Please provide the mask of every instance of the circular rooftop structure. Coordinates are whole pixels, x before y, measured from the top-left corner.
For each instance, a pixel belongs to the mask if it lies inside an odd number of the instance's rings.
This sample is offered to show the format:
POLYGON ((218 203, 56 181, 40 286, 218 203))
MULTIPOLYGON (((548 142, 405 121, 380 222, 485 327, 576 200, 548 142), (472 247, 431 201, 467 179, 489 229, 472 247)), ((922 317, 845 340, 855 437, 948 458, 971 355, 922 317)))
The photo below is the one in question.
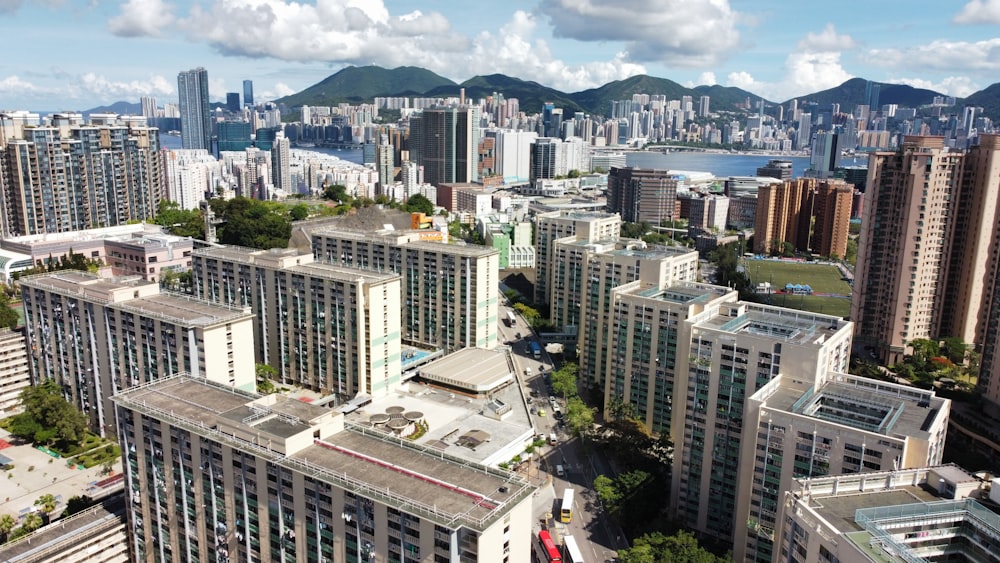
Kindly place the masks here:
POLYGON ((424 418, 423 412, 417 411, 410 411, 403 414, 403 418, 411 422, 418 422, 424 418))

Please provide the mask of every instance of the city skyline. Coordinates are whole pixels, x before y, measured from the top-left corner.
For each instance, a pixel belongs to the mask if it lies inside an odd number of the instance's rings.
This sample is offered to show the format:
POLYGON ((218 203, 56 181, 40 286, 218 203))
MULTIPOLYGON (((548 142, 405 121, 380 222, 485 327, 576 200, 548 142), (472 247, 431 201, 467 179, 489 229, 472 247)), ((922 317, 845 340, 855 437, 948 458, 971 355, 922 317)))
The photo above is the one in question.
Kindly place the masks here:
POLYGON ((227 92, 242 92, 242 80, 254 80, 258 103, 297 92, 350 65, 420 66, 459 82, 476 75, 498 72, 572 93, 637 74, 660 76, 690 86, 715 83, 742 88, 777 102, 838 85, 851 77, 929 88, 949 95, 964 96, 994 83, 1000 59, 989 54, 999 47, 1000 0, 976 0, 948 5, 846 2, 821 17, 800 14, 773 0, 713 0, 696 3, 660 0, 601 6, 594 0, 517 0, 512 3, 476 5, 440 0, 416 4, 395 0, 320 0, 297 2, 282 0, 214 0, 203 3, 163 0, 25 2, 12 0, 0 3, 0 18, 12 43, 35 46, 0 64, 0 98, 3 109, 80 110, 121 100, 137 102, 141 95, 155 96, 160 103, 177 101, 176 73, 200 66, 209 70, 211 101, 224 101, 227 92))

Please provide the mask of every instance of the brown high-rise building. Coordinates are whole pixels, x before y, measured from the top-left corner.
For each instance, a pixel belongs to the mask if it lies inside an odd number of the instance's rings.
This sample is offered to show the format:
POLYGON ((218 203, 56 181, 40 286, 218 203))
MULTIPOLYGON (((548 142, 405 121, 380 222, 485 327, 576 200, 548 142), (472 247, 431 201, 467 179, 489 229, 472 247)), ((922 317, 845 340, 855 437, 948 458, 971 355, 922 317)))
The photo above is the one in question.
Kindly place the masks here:
POLYGON ((810 246, 813 252, 822 256, 842 258, 846 255, 854 188, 850 184, 837 180, 829 180, 818 183, 814 197, 813 212, 815 219, 810 246))
POLYGON ((782 184, 761 185, 758 191, 755 219, 754 252, 758 254, 767 254, 781 251, 782 243, 789 242, 800 250, 807 250, 808 246, 813 194, 817 180, 809 178, 798 178, 791 180, 785 180, 782 184))
POLYGON ((899 151, 874 153, 869 160, 869 176, 864 205, 866 212, 862 225, 852 305, 852 319, 856 324, 856 341, 884 363, 895 363, 906 354, 910 343, 915 339, 951 336, 951 328, 968 324, 955 316, 979 310, 980 304, 971 302, 962 307, 945 307, 945 296, 950 291, 958 291, 963 275, 956 270, 949 274, 948 267, 954 256, 956 234, 964 235, 973 221, 958 215, 962 193, 971 193, 960 187, 965 156, 962 152, 945 150, 942 137, 906 136, 899 151))
POLYGON ((608 179, 608 212, 620 214, 623 221, 634 222, 645 221, 658 226, 664 221, 674 221, 681 216, 677 196, 678 184, 683 178, 676 173, 666 170, 644 169, 629 167, 622 168, 612 167, 608 179))

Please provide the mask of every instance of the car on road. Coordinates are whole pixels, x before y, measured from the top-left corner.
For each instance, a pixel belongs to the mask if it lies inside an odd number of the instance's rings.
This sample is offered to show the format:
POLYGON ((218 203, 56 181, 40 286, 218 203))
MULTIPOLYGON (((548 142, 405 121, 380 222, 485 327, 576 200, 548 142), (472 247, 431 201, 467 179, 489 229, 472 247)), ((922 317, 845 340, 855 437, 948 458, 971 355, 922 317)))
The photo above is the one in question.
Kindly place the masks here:
POLYGON ((539 409, 538 412, 538 416, 541 417, 545 417, 546 415, 546 411, 543 409, 539 409))

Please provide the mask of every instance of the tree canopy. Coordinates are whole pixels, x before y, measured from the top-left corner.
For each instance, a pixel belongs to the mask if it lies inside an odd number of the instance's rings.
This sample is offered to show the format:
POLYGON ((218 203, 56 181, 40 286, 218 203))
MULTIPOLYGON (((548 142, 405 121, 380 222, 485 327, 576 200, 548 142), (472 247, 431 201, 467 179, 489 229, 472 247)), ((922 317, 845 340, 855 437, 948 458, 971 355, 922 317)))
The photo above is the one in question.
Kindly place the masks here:
POLYGON ((635 540, 632 547, 618 551, 618 560, 622 563, 725 563, 731 560, 726 557, 719 557, 701 547, 695 537, 690 533, 682 530, 671 536, 666 536, 660 532, 654 532, 640 537, 635 540))
POLYGON ((421 194, 414 194, 408 198, 401 208, 405 211, 412 213, 415 212, 419 212, 429 216, 433 214, 434 210, 434 204, 425 196, 421 194))
POLYGON ((77 444, 84 439, 88 426, 88 419, 62 396, 60 388, 54 381, 49 380, 42 384, 26 388, 21 392, 20 397, 24 412, 13 417, 8 427, 12 434, 38 443, 51 444, 58 442, 77 444))
POLYGON ((227 201, 213 199, 210 203, 215 214, 223 223, 219 229, 219 243, 235 245, 259 249, 286 248, 291 235, 291 221, 293 217, 291 209, 283 204, 238 197, 227 201))
POLYGON ((9 305, 9 298, 6 293, 0 292, 0 327, 4 327, 12 329, 16 328, 19 323, 19 314, 9 305))
POLYGON ((165 227, 171 234, 205 240, 205 227, 202 213, 200 209, 189 210, 180 208, 179 203, 169 200, 161 200, 157 214, 153 220, 155 224, 165 227))

